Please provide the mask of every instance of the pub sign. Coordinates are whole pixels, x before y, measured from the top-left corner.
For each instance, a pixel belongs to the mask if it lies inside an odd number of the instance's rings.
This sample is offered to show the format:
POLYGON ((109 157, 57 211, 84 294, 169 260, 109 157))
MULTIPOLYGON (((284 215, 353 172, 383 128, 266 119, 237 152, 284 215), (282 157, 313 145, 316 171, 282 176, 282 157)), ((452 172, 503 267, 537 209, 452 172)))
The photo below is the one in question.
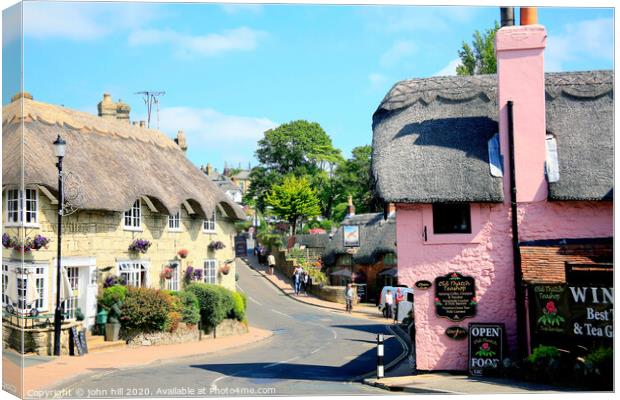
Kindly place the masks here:
POLYGON ((434 282, 435 290, 435 296, 434 300, 435 308, 435 312, 438 317, 443 317, 453 321, 458 322, 476 315, 477 302, 475 294, 475 278, 462 275, 456 272, 451 272, 444 276, 437 277, 434 282))

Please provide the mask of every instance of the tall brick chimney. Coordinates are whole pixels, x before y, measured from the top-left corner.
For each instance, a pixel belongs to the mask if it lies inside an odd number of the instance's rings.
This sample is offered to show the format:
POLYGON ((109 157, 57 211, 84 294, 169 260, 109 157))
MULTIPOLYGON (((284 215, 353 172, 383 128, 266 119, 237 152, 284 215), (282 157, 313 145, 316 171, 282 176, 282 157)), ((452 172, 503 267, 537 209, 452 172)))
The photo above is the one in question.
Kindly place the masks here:
POLYGON ((99 102, 97 106, 98 110, 98 116, 103 118, 114 119, 116 118, 116 104, 112 100, 110 93, 105 92, 103 95, 103 99, 99 102))
MULTIPOLYGON (((496 45, 500 139, 501 151, 504 156, 504 171, 508 171, 509 134, 507 102, 513 101, 513 120, 515 171, 518 202, 537 202, 547 199, 547 186, 545 178, 545 157, 546 153, 545 142, 546 132, 545 109, 544 61, 543 55, 546 44, 547 33, 542 25, 533 24, 517 26, 505 26, 499 29, 496 35, 496 45)), ((521 23, 536 22, 535 11, 522 11, 521 16, 521 23)), ((507 182, 504 186, 506 199, 510 198, 510 186, 507 182)))
POLYGON ((349 194, 348 199, 347 213, 345 218, 349 218, 353 216, 355 216, 355 207, 353 203, 353 200, 351 194, 350 196, 349 194))
POLYGON ((185 135, 183 130, 179 130, 177 134, 177 139, 176 137, 175 141, 182 151, 186 152, 188 147, 187 144, 185 135))

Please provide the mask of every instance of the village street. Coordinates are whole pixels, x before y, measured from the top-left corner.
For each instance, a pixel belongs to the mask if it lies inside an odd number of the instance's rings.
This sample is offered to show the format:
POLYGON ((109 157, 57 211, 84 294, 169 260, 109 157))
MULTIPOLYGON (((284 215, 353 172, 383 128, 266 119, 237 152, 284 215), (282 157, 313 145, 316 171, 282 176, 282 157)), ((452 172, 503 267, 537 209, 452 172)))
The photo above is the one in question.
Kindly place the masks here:
POLYGON ((66 382, 54 389, 70 389, 74 397, 106 397, 143 396, 148 397, 198 395, 202 396, 249 395, 317 395, 340 394, 384 394, 388 392, 360 384, 358 377, 376 369, 376 334, 382 331, 385 335, 386 364, 399 355, 403 350, 397 339, 384 325, 298 302, 287 297, 244 263, 238 262, 239 279, 238 288, 248 294, 248 314, 250 325, 273 331, 274 335, 265 341, 248 347, 206 356, 198 355, 193 357, 158 363, 138 368, 103 370, 66 382), (124 388, 124 392, 112 391, 124 388))

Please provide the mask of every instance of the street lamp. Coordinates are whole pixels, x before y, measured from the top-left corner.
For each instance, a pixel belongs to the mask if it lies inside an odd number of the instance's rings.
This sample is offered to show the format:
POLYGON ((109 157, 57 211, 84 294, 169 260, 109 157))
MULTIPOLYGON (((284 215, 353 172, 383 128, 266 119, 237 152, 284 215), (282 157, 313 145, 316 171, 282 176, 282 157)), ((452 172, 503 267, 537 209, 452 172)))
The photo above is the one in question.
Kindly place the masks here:
POLYGON ((54 356, 60 356, 61 344, 60 346, 61 334, 61 323, 62 311, 60 297, 61 299, 61 250, 62 228, 62 220, 64 199, 62 173, 62 162, 65 155, 65 149, 66 141, 62 139, 60 135, 58 135, 57 139, 53 142, 55 155, 59 159, 56 165, 58 170, 58 192, 59 196, 58 207, 58 219, 57 242, 57 265, 56 288, 56 305, 54 319, 54 356))

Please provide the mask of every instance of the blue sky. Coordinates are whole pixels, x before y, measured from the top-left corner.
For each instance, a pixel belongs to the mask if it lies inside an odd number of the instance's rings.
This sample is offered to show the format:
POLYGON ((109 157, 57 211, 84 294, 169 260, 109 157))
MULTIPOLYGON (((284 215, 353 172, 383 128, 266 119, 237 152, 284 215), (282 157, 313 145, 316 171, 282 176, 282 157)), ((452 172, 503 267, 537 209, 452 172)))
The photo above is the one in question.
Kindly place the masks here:
MULTIPOLYGON (((160 128, 172 138, 180 128, 185 130, 189 145, 188 157, 197 165, 211 163, 220 169, 226 160, 232 165, 256 163, 253 157, 256 143, 264 130, 295 119, 304 119, 319 122, 347 157, 353 147, 371 143, 371 115, 393 83, 406 78, 453 74, 461 41, 470 41, 473 31, 486 29, 499 19, 498 7, 468 7, 182 4, 122 3, 58 3, 26 2, 24 8, 24 87, 38 100, 94 113, 104 91, 131 104, 131 119, 145 119, 145 105, 135 92, 148 89, 167 91, 161 99, 160 128)), ((545 58, 547 72, 613 68, 613 10, 609 8, 539 8, 539 21, 548 29, 548 43, 545 58)), ((10 37, 4 37, 4 71, 11 67, 6 61, 17 41, 10 37)), ((3 84, 3 105, 8 102, 17 87, 3 84)))

